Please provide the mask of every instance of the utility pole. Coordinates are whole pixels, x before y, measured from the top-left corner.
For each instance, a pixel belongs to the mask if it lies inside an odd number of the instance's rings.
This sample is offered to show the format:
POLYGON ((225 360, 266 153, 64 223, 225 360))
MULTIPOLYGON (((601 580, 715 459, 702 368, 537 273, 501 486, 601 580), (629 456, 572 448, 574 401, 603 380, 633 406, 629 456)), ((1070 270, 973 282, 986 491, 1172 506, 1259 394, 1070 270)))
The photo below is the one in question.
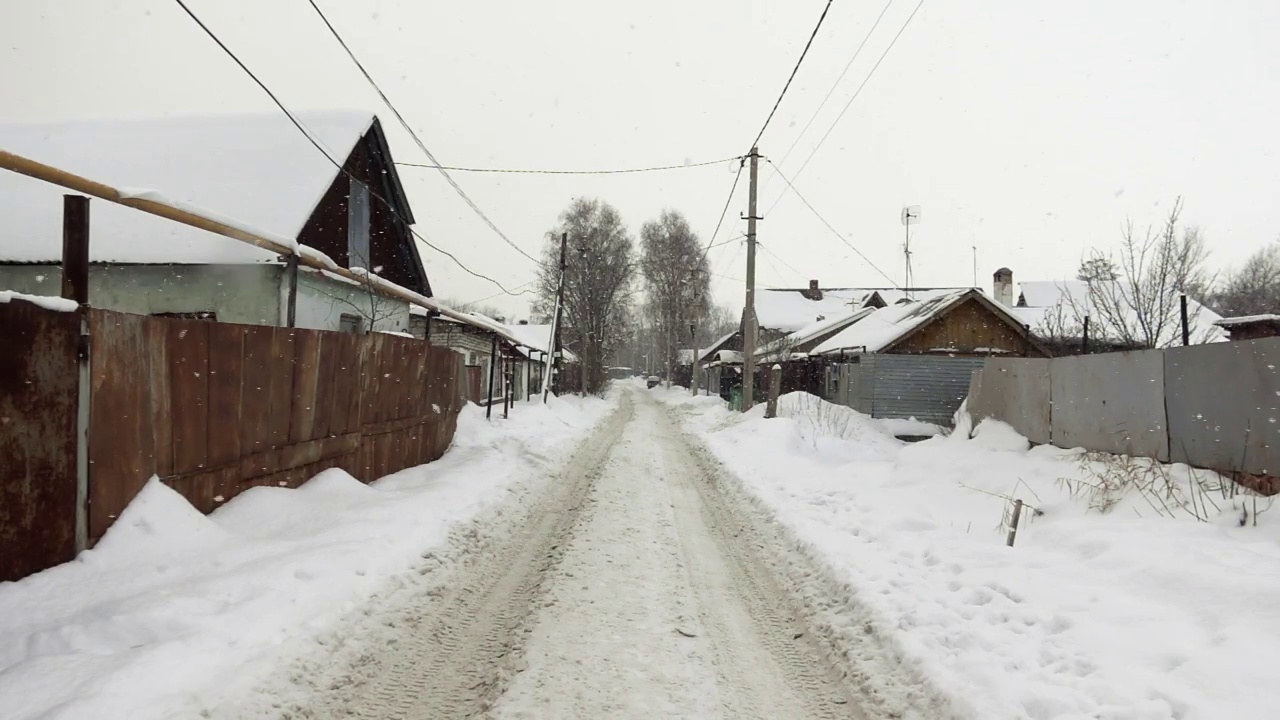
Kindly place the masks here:
POLYGON ((759 154, 758 148, 753 147, 750 152, 749 201, 748 211, 746 289, 742 321, 743 331, 743 391, 742 408, 744 412, 752 407, 753 403, 755 361, 754 354, 757 341, 757 320, 754 303, 755 283, 755 261, 757 233, 756 229, 757 215, 758 165, 759 154))
POLYGON ((548 395, 554 383, 555 390, 559 395, 559 371, 561 363, 562 346, 561 341, 561 320, 563 312, 563 303, 566 267, 567 232, 562 233, 559 264, 560 275, 558 284, 555 310, 552 327, 552 351, 548 359, 543 381, 543 403, 547 402, 548 395))

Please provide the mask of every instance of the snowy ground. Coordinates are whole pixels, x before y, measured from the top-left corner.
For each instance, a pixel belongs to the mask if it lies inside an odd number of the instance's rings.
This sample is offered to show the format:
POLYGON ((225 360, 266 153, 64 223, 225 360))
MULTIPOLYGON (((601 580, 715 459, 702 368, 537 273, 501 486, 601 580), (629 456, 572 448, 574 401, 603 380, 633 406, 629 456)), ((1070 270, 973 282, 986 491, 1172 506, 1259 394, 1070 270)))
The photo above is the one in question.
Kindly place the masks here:
POLYGON ((488 717, 495 718, 862 718, 860 690, 833 664, 770 562, 771 539, 718 490, 714 461, 684 441, 666 410, 630 383, 621 389, 622 404, 559 470, 559 477, 487 529, 485 543, 444 586, 413 580, 372 600, 323 640, 328 651, 302 660, 257 690, 248 702, 224 708, 215 717, 402 718, 488 717))
POLYGON ((6 720, 91 718, 95 720, 196 717, 251 696, 250 689, 292 658, 309 655, 343 618, 412 575, 445 578, 484 542, 477 529, 497 522, 555 472, 573 446, 617 404, 615 400, 562 398, 547 406, 517 404, 509 420, 486 422, 478 407, 464 409, 452 449, 436 463, 400 472, 366 487, 341 471, 327 471, 298 489, 254 488, 208 517, 202 516, 159 482, 147 486, 97 547, 74 561, 15 583, 0 584, 0 716, 6 720))
MULTIPOLYGON (((690 398, 685 391, 651 391, 678 411, 768 516, 794 540, 795 563, 813 562, 836 590, 814 610, 830 626, 831 643, 850 658, 851 668, 896 657, 903 672, 921 679, 923 696, 945 698, 948 710, 920 712, 919 702, 894 687, 883 688, 884 710, 906 717, 1171 719, 1196 720, 1274 718, 1280 705, 1280 687, 1271 680, 1280 658, 1280 509, 1266 513, 1268 502, 1224 492, 1216 475, 1123 458, 1096 457, 1028 444, 1005 425, 984 422, 973 435, 964 423, 955 433, 908 446, 890 437, 884 426, 856 413, 801 394, 783 397, 778 419, 765 420, 759 407, 746 416, 732 414, 715 398, 690 398), (1005 547, 1011 498, 1028 503, 1014 548, 1005 547)), ((870 671, 867 682, 873 695, 882 679, 870 671)))

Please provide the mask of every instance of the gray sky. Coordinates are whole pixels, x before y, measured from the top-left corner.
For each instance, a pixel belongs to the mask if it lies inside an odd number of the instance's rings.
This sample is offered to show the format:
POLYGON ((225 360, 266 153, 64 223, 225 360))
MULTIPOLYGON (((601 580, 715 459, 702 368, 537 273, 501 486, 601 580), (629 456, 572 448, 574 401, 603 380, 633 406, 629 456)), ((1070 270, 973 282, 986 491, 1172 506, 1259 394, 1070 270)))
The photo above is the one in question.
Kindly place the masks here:
MULTIPOLYGON (((1216 267, 1233 265, 1280 234, 1280 3, 1241 0, 1028 2, 1021 0, 928 0, 795 184, 821 214, 896 282, 902 282, 902 204, 921 204, 923 221, 913 233, 914 271, 919 285, 968 285, 973 276, 972 245, 977 243, 979 284, 988 286, 993 269, 1007 264, 1019 280, 1068 278, 1088 247, 1113 248, 1125 219, 1155 223, 1177 194, 1185 196, 1185 219, 1205 228, 1216 267)), ((825 1, 660 0, 632 3, 575 0, 460 2, 317 0, 437 157, 447 164, 508 167, 605 168, 699 162, 743 153, 770 109, 825 1)), ((0 122, 273 110, 270 100, 169 0, 0 0, 0 122)), ((381 115, 399 161, 425 162, 304 0, 188 0, 192 7, 292 109, 363 107, 381 115)), ((535 256, 560 210, 576 195, 600 196, 617 206, 633 230, 668 206, 684 212, 706 240, 734 179, 729 164, 643 175, 566 177, 458 174, 454 177, 507 235, 535 256)), ((812 276, 826 285, 886 285, 887 281, 827 230, 792 193, 760 223, 760 283, 796 287, 812 276)), ((421 233, 511 288, 533 279, 533 265, 504 244, 432 170, 401 169, 421 233)), ((760 145, 762 154, 780 162, 884 5, 883 0, 836 1, 799 75, 760 145)), ((872 39, 782 169, 792 177, 915 6, 915 0, 895 0, 872 39)), ((436 293, 469 301, 498 292, 428 249, 423 252, 436 293)), ((746 252, 735 241, 711 250, 717 297, 727 304, 740 304, 746 252)), ((745 177, 720 237, 741 234, 746 203, 745 177)), ((786 185, 762 162, 761 209, 768 209, 786 185)), ((528 297, 492 301, 521 315, 528 297)))

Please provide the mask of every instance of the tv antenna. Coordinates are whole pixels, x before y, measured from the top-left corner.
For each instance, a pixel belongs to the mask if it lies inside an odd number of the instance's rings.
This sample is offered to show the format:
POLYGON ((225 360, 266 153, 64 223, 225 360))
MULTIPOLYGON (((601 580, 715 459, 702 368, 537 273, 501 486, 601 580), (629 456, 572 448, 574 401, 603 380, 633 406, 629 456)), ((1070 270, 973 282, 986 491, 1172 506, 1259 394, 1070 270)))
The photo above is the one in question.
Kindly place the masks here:
POLYGON ((913 276, 911 262, 910 237, 910 226, 920 222, 921 207, 917 205, 911 205, 903 208, 901 212, 901 221, 904 227, 905 235, 904 247, 905 269, 905 289, 907 296, 911 298, 911 289, 913 285, 913 276))

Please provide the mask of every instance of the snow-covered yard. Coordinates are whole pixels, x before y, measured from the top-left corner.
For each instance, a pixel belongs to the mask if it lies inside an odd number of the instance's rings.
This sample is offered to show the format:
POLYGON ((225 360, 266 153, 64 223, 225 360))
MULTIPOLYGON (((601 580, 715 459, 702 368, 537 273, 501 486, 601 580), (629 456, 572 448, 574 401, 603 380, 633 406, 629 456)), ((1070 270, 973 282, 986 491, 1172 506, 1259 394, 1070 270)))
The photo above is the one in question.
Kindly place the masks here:
POLYGON ((453 446, 440 461, 391 475, 367 487, 341 471, 326 471, 298 489, 254 488, 206 518, 158 481, 147 486, 95 549, 68 563, 15 583, 0 584, 0 715, 7 720, 71 718, 189 718, 224 697, 245 692, 306 640, 316 637, 390 581, 414 569, 429 550, 445 573, 463 551, 450 537, 532 491, 584 433, 603 418, 616 402, 569 397, 514 408, 510 419, 487 421, 475 405, 463 409, 453 446))
MULTIPOLYGON (((1280 510, 1265 513, 1271 502, 1223 490, 1217 475, 1123 458, 1102 458, 1050 447, 1032 448, 1007 426, 987 421, 973 431, 964 421, 952 435, 904 445, 889 434, 894 428, 808 395, 783 396, 778 419, 764 420, 762 406, 743 416, 728 412, 717 398, 690 398, 685 390, 651 391, 684 411, 686 423, 823 569, 868 622, 855 633, 873 635, 953 705, 957 716, 975 718, 1109 718, 1204 720, 1277 717, 1280 690, 1271 678, 1280 661, 1280 510), (1027 503, 1014 548, 1005 546, 1010 497, 1027 503)), ((834 599, 828 606, 832 623, 848 622, 849 611, 834 599)))

